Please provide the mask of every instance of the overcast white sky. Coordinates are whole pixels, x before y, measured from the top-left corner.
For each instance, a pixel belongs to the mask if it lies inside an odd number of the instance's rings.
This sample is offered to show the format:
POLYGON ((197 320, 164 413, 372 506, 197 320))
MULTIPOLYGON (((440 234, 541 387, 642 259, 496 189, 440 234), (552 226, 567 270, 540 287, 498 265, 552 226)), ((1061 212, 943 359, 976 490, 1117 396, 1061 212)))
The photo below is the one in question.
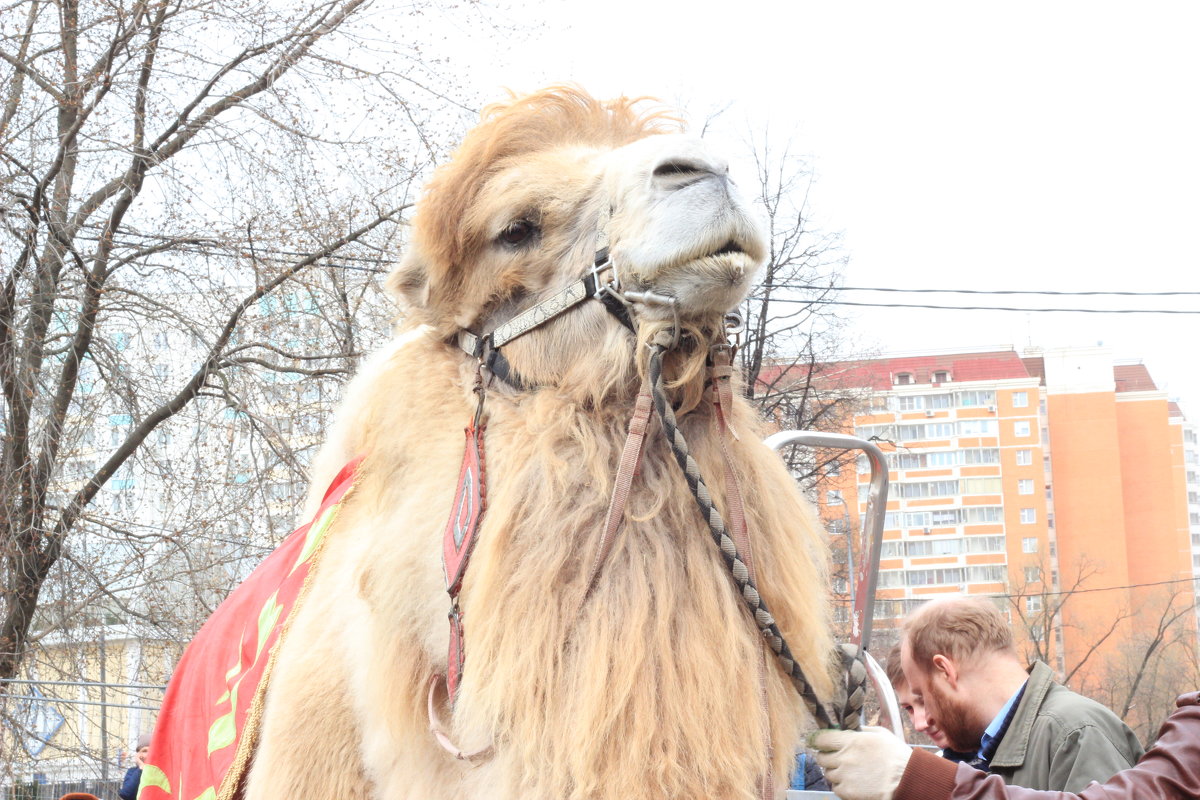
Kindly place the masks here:
MULTIPOLYGON (((515 37, 475 24, 451 29, 447 44, 474 91, 495 98, 504 86, 527 91, 549 83, 575 81, 599 96, 651 94, 701 111, 733 103, 725 116, 793 135, 793 150, 811 155, 818 179, 809 199, 823 227, 842 231, 850 259, 844 285, 872 287, 1090 291, 1200 291, 1196 236, 1200 207, 1200 3, 759 2, 659 3, 652 0, 544 0, 514 7, 511 20, 536 31, 515 37)), ((1193 354, 1200 315, 1021 313, 862 308, 853 312, 861 339, 882 351, 1000 345, 1053 347, 1103 342, 1119 358, 1142 358, 1158 382, 1200 420, 1200 379, 1193 354)), ((861 302, 1074 307, 1154 307, 1155 302, 1124 298, 853 294, 843 298, 861 302)), ((1200 310, 1200 296, 1157 300, 1157 307, 1200 310)))

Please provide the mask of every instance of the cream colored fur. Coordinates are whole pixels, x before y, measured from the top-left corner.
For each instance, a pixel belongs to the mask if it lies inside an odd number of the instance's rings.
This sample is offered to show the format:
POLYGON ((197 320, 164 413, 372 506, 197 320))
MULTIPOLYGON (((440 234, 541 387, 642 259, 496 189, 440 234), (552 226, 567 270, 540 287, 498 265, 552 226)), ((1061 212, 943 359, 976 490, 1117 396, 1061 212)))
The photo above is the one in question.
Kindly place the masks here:
MULTIPOLYGON (((429 735, 425 709, 427 679, 445 669, 448 635, 440 550, 473 406, 474 363, 446 340, 460 325, 484 330, 579 276, 590 262, 601 207, 613 203, 612 252, 623 256, 629 282, 674 292, 693 333, 691 350, 668 359, 684 430, 719 505, 724 508, 723 471, 710 403, 702 399, 704 341, 747 289, 762 249, 761 235, 719 178, 722 165, 699 145, 672 135, 647 137, 672 123, 625 100, 603 105, 571 89, 557 89, 494 108, 430 186, 415 223, 412 249, 391 281, 408 307, 400 344, 368 362, 351 386, 326 450, 314 468, 314 497, 351 454, 366 453, 359 483, 331 531, 308 596, 281 648, 267 700, 262 740, 246 789, 249 800, 298 799, 711 800, 752 797, 767 756, 758 699, 757 635, 662 438, 652 435, 621 532, 590 597, 584 594, 640 373, 633 337, 592 301, 505 348, 514 366, 536 389, 492 385, 487 395, 487 509, 461 597, 466 629, 466 669, 456 708, 442 708, 464 750, 494 742, 495 756, 477 767, 453 760, 429 735), (717 177, 680 189, 654 176, 655 167, 676 156, 700 162, 717 177), (516 249, 497 243, 497 235, 515 218, 533 216, 542 228, 538 243, 516 249), (731 238, 745 253, 706 257, 731 238)), ((777 457, 760 444, 763 432, 749 404, 737 401, 732 463, 745 491, 760 588, 805 671, 823 694, 829 693, 825 542, 819 526, 777 457)), ((767 682, 776 785, 782 791, 807 715, 789 681, 771 659, 767 682)), ((643 338, 660 322, 646 314, 643 338)))

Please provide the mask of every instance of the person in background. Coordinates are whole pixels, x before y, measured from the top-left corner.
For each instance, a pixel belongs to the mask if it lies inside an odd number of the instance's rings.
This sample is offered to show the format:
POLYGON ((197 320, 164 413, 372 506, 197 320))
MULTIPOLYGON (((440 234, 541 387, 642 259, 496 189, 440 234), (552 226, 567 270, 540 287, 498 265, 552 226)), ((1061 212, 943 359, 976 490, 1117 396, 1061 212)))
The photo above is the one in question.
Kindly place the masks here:
POLYGON ((1121 771, 1103 783, 1093 783, 1076 794, 1053 791, 1042 791, 1006 785, 1000 777, 979 771, 963 763, 955 764, 918 749, 911 748, 885 729, 871 727, 860 731, 821 730, 811 735, 809 745, 818 751, 816 757, 835 793, 843 800, 1193 800, 1200 797, 1200 691, 1179 696, 1176 710, 1164 723, 1153 746, 1134 767, 1121 771))
POLYGON ((902 670, 901 659, 901 646, 899 642, 889 651, 885 669, 887 677, 896 695, 898 705, 906 714, 914 731, 925 734, 939 750, 942 757, 955 762, 969 759, 974 753, 964 753, 953 750, 949 745, 949 741, 940 729, 928 723, 928 717, 921 708, 920 718, 923 726, 919 728, 917 722, 918 717, 916 704, 922 701, 914 697, 902 670))
POLYGON ((1076 792, 1094 781, 1103 781, 1136 763, 1144 750, 1134 734, 1111 710, 1056 683, 1049 667, 1038 661, 1027 671, 1017 652, 1008 620, 990 599, 979 597, 955 597, 929 602, 915 611, 905 622, 901 645, 901 664, 913 698, 914 727, 940 729, 952 749, 972 755, 964 763, 1001 776, 1006 783, 1037 789, 1076 792))
POLYGON ((139 737, 136 744, 135 765, 127 769, 121 788, 118 793, 121 800, 136 800, 142 774, 149 752, 151 736, 147 734, 139 737))
POLYGON ((797 753, 794 771, 788 788, 792 790, 823 791, 830 791, 830 786, 824 777, 812 753, 807 751, 797 753))

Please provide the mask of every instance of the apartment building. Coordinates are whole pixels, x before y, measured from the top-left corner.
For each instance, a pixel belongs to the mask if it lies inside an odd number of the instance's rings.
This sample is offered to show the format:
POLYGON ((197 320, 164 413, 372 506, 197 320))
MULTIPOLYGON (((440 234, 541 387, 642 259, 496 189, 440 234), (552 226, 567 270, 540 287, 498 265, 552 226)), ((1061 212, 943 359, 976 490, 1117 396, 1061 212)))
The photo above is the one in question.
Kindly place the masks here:
MULTIPOLYGON (((1170 403, 1172 420, 1178 423, 1182 429, 1184 460, 1184 477, 1187 500, 1188 524, 1191 547, 1191 554, 1193 574, 1200 578, 1200 426, 1186 419, 1177 404, 1170 403)), ((1197 608, 1197 626, 1200 630, 1200 604, 1197 608)))
MULTIPOLYGON (((825 374, 839 385, 871 389, 870 398, 851 421, 856 435, 878 442, 887 455, 891 484, 876 599, 876 626, 887 629, 924 601, 948 594, 988 594, 1009 611, 1019 639, 1064 673, 1084 659, 1092 669, 1114 656, 1133 631, 1146 626, 1164 603, 1194 608, 1193 569, 1200 564, 1200 491, 1195 433, 1141 364, 1114 364, 1109 350, 1100 347, 1036 351, 936 352, 834 364, 825 374)), ((855 523, 864 511, 870 471, 863 457, 855 474, 827 478, 821 499, 827 519, 840 521, 846 513, 842 498, 859 492, 849 509, 855 523)))

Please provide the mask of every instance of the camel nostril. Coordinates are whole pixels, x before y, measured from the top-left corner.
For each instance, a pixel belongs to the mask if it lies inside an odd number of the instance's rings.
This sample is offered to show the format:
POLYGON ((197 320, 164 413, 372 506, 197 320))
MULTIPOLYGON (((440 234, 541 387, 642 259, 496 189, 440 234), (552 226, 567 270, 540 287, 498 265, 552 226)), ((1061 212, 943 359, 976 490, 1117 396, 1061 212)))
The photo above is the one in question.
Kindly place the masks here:
POLYGON ((682 177, 691 176, 712 172, 706 166, 692 161, 680 160, 669 160, 656 167, 652 173, 654 177, 659 178, 682 177))

